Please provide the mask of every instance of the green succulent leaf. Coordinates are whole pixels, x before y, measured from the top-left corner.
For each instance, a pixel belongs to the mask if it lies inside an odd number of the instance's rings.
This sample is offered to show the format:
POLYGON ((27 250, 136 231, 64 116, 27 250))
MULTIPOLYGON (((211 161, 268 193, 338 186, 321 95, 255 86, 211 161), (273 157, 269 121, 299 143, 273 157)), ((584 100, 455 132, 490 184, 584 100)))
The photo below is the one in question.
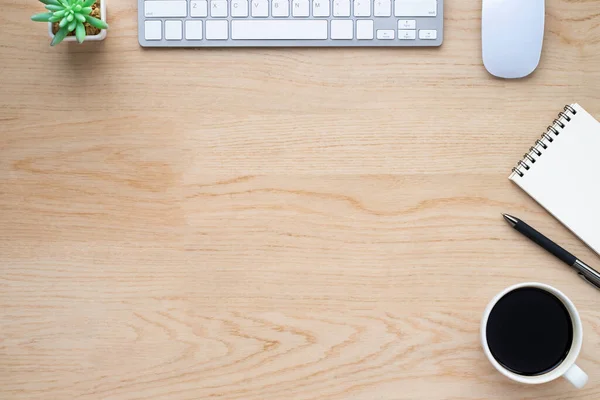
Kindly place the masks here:
POLYGON ((87 22, 91 25, 99 29, 108 29, 108 25, 103 21, 94 17, 88 15, 88 16, 85 17, 87 22))
POLYGON ((52 13, 40 13, 42 14, 37 14, 32 16, 31 19, 32 21, 41 22, 49 22, 53 15, 52 13))
POLYGON ((46 9, 53 12, 63 10, 64 12, 64 7, 59 5, 51 4, 49 4, 45 6, 46 9))
POLYGON ((59 30, 55 35, 51 43, 51 46, 54 46, 62 42, 69 32, 66 27, 64 27, 60 29, 59 30))
POLYGON ((38 22, 43 22, 58 23, 59 29, 54 36, 51 45, 54 46, 62 42, 70 32, 75 31, 75 37, 80 44, 86 39, 86 23, 98 29, 108 29, 108 25, 100 19, 90 16, 93 11, 92 7, 96 2, 96 0, 39 0, 49 12, 32 15, 31 20, 38 22))
POLYGON ((76 28, 76 35, 77 41, 81 44, 85 40, 86 34, 85 26, 80 22, 78 22, 76 28))

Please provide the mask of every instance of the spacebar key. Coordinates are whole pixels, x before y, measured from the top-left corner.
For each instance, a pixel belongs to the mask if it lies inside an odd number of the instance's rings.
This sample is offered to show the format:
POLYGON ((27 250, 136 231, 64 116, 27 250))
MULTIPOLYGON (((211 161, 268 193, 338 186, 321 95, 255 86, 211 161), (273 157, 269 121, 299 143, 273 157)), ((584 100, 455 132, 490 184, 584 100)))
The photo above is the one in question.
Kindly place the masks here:
POLYGON ((232 40, 322 40, 327 39, 328 27, 327 20, 232 20, 232 40))

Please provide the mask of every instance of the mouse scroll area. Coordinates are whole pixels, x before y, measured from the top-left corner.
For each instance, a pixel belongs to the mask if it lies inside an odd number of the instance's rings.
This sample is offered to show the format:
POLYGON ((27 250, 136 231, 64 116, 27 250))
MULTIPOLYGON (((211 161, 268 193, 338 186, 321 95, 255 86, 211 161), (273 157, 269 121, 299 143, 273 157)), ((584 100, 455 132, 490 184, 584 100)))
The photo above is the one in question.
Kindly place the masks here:
POLYGON ((497 77, 510 79, 521 78, 529 75, 537 68, 541 56, 544 34, 545 12, 545 0, 483 0, 482 13, 482 53, 484 65, 488 72, 497 77))

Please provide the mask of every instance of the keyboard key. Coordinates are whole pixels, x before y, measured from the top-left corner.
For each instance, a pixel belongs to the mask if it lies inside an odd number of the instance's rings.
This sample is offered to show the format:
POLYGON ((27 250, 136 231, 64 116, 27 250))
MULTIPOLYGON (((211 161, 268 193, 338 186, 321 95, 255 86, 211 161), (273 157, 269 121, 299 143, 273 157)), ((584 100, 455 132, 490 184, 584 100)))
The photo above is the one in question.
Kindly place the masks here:
POLYGON ((371 0, 354 0, 354 16, 357 17, 370 17, 371 15, 371 0))
POLYGON ((207 17, 208 4, 207 0, 201 0, 197 1, 191 1, 190 4, 190 16, 193 17, 207 17))
POLYGON ((416 29, 416 20, 398 20, 398 29, 405 30, 412 30, 416 29))
POLYGON ((416 30, 400 30, 399 28, 398 33, 398 39, 401 40, 412 40, 416 39, 416 30))
POLYGON ((271 15, 274 17, 289 17, 289 0, 272 0, 272 6, 271 15))
POLYGON ((228 5, 226 0, 211 0, 210 4, 211 12, 211 17, 227 17, 228 15, 228 5))
POLYGON ((357 20, 356 23, 356 38, 359 40, 372 40, 374 36, 374 22, 371 20, 357 20))
POLYGON ((390 17, 391 15, 391 0, 375 0, 374 5, 374 16, 379 17, 390 17))
POLYGON ((163 18, 182 18, 187 16, 187 4, 185 0, 165 0, 161 1, 144 1, 144 9, 145 17, 163 18))
POLYGON ((237 40, 323 40, 327 39, 327 20, 234 20, 232 23, 232 39, 237 40))
POLYGON ((228 20, 208 20, 205 25, 206 29, 206 39, 211 40, 227 40, 229 35, 228 34, 228 20))
POLYGON ((308 17, 309 15, 309 0, 293 0, 292 3, 292 15, 295 17, 308 17))
POLYGON ((393 30, 377 30, 377 39, 384 40, 393 40, 395 37, 395 31, 393 30))
POLYGON ((330 1, 328 0, 313 0, 313 16, 316 17, 329 17, 330 15, 330 1))
POLYGON ((252 0, 251 3, 251 11, 252 17, 268 17, 268 1, 266 0, 252 0))
POLYGON ((420 17, 435 17, 437 14, 437 0, 395 0, 394 16, 400 17, 398 16, 420 17))
POLYGON ((350 0, 334 0, 333 5, 333 16, 336 17, 349 17, 350 15, 350 0))
POLYGON ((348 40, 353 39, 353 20, 331 20, 331 39, 338 40, 348 40))
POLYGON ((246 0, 231 0, 231 16, 234 17, 248 17, 248 1, 246 0))
POLYGON ((202 27, 202 21, 196 21, 192 20, 192 21, 188 20, 185 24, 185 36, 186 40, 202 40, 203 36, 202 27))
POLYGON ((157 21, 151 20, 153 21, 145 21, 145 39, 148 40, 161 40, 162 38, 162 23, 161 21, 157 21))
POLYGON ((165 39, 168 40, 182 40, 182 32, 183 26, 182 21, 174 21, 170 20, 172 21, 166 21, 165 24, 165 39))
POLYGON ((420 30, 419 33, 419 39, 426 40, 433 40, 437 39, 437 30, 420 30))

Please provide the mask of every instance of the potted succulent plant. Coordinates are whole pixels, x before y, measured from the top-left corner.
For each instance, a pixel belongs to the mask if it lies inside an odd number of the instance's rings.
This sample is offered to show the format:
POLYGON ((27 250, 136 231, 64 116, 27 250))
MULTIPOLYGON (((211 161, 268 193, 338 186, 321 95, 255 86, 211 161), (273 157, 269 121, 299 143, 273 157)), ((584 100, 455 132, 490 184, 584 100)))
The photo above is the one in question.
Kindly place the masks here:
POLYGON ((106 31, 109 27, 106 23, 106 0, 38 0, 44 4, 48 12, 34 15, 30 18, 34 21, 43 22, 47 22, 49 26, 49 34, 52 39, 51 47, 63 41, 75 41, 82 43, 86 40, 93 40, 97 41, 102 40, 106 37, 106 31))

